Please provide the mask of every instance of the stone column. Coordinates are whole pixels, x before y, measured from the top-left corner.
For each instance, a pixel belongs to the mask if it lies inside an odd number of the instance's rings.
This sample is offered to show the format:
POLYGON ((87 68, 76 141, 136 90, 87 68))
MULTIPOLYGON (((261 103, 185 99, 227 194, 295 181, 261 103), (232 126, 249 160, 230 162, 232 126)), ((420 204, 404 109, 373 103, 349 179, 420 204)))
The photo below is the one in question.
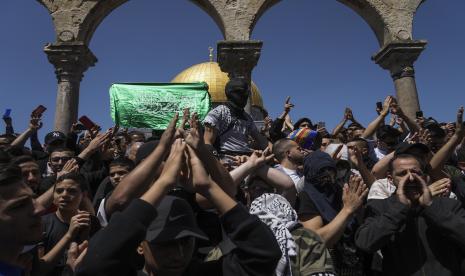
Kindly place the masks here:
POLYGON ((420 110, 420 104, 415 79, 414 63, 425 48, 427 41, 417 40, 419 41, 395 41, 390 43, 385 46, 376 54, 371 58, 384 69, 389 70, 394 81, 397 99, 404 113, 410 118, 414 119, 416 116, 416 112, 420 110))
MULTIPOLYGON (((246 79, 251 87, 251 74, 254 67, 256 66, 260 56, 262 45, 262 41, 246 40, 248 41, 230 41, 219 41, 217 44, 217 59, 220 67, 223 72, 228 73, 229 78, 242 78, 246 79)), ((245 109, 251 115, 251 93, 248 102, 248 103, 245 109)))
POLYGON ((54 129, 65 133, 68 133, 72 123, 76 122, 78 114, 79 96, 80 82, 84 73, 89 67, 94 65, 97 59, 86 45, 82 44, 47 44, 43 50, 47 55, 49 60, 55 67, 55 72, 57 77, 58 83, 56 106, 54 129))

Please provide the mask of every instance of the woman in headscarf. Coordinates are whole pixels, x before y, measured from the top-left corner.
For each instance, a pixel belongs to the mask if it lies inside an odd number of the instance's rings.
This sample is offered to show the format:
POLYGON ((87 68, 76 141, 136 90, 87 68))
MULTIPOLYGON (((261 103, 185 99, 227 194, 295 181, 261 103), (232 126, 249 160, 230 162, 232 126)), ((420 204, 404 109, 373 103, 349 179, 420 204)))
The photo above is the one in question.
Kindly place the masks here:
POLYGON ((316 232, 325 242, 331 251, 336 271, 338 275, 363 275, 363 259, 356 249, 353 236, 357 227, 356 221, 354 218, 355 213, 360 209, 368 192, 367 188, 360 177, 356 176, 351 176, 349 181, 343 185, 337 181, 337 177, 336 162, 326 153, 317 151, 308 155, 304 161, 304 168, 305 182, 304 189, 299 195, 299 203, 297 207, 299 218, 305 228, 316 232))

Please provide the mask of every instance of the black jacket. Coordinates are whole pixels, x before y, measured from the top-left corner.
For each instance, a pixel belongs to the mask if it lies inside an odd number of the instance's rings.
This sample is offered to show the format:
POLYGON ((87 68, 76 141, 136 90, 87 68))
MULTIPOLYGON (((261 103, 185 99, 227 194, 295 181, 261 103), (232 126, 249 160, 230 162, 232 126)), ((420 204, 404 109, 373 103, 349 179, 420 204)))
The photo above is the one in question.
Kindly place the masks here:
POLYGON ((383 275, 407 276, 437 276, 461 275, 460 267, 465 255, 465 211, 459 202, 448 198, 434 198, 431 206, 421 209, 410 209, 399 201, 395 195, 387 199, 381 200, 372 200, 368 202, 367 211, 367 218, 365 222, 358 230, 356 234, 356 245, 367 252, 374 252, 381 249, 383 256, 383 275))
MULTIPOLYGON (((229 253, 218 260, 205 263, 192 262, 185 275, 213 275, 218 276, 225 275, 238 276, 242 275, 267 276, 272 275, 281 256, 281 252, 273 234, 266 225, 261 222, 256 216, 250 215, 240 203, 221 217, 221 220, 224 230, 236 247, 229 253)), ((155 209, 144 201, 136 199, 123 212, 114 214, 108 226, 95 235, 90 241, 87 254, 75 274, 79 276, 90 275, 136 275, 139 266, 135 258, 130 256, 136 254, 136 248, 144 239, 147 228, 156 215, 155 209)))

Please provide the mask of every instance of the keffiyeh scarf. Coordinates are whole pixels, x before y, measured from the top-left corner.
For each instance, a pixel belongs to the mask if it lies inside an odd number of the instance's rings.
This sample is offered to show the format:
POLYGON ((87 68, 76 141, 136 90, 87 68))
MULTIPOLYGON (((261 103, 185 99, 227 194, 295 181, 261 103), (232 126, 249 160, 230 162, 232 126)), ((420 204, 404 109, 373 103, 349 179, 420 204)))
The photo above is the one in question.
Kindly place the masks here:
POLYGON ((290 257, 297 255, 297 247, 290 231, 298 224, 297 214, 288 201, 283 197, 281 195, 265 193, 253 201, 250 209, 250 213, 259 217, 261 221, 265 223, 271 229, 274 234, 282 252, 282 256, 276 269, 276 276, 292 276, 290 257))

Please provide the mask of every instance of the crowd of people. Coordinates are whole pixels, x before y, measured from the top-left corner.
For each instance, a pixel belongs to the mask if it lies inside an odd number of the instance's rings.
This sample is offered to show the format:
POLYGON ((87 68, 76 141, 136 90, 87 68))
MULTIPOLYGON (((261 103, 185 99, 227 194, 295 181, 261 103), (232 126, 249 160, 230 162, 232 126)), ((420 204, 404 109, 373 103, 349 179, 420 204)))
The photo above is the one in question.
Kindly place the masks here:
POLYGON ((32 113, 28 129, 20 134, 14 133, 11 116, 3 116, 7 131, 0 136, 0 275, 143 275, 156 276, 201 275, 306 276, 333 275, 452 276, 465 275, 465 125, 463 121, 464 107, 459 108, 453 122, 439 122, 420 113, 413 119, 405 115, 394 97, 388 96, 373 112, 373 121, 366 127, 357 121, 350 107, 343 111, 341 122, 330 132, 322 121, 315 125, 310 118, 300 118, 294 123, 291 117, 294 106, 289 98, 284 102, 282 115, 274 119, 267 117, 263 127, 258 128, 245 109, 250 92, 249 85, 243 79, 231 79, 225 89, 228 102, 212 109, 203 121, 187 109, 175 116, 161 135, 151 135, 135 130, 121 129, 117 126, 103 132, 98 125, 86 130, 76 122, 67 133, 56 131, 46 134, 42 145, 38 137, 42 126, 40 114, 32 113))

